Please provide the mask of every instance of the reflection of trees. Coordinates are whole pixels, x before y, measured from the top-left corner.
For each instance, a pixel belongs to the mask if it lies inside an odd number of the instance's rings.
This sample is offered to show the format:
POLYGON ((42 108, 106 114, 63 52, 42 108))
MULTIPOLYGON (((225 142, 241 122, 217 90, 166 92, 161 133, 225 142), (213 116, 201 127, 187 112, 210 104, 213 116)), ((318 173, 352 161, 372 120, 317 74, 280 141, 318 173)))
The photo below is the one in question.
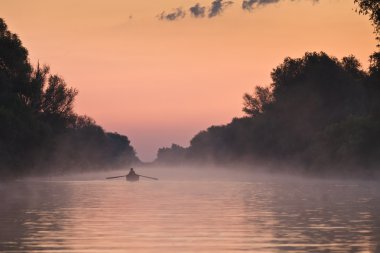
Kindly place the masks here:
POLYGON ((259 191, 248 191, 244 199, 247 215, 247 222, 252 223, 255 231, 259 230, 261 234, 272 233, 272 238, 265 242, 263 247, 268 247, 280 251, 289 250, 296 252, 379 252, 378 244, 380 233, 380 218, 378 214, 380 210, 380 199, 378 186, 370 185, 340 185, 331 183, 316 183, 311 185, 303 184, 280 184, 276 183, 261 185, 259 191))
POLYGON ((52 184, 48 183, 30 183, 20 182, 2 186, 0 193, 0 198, 3 202, 0 206, 1 228, 0 235, 0 251, 5 252, 15 250, 29 251, 32 250, 63 250, 68 249, 62 237, 55 237, 56 233, 64 230, 64 226, 63 222, 67 219, 65 212, 63 212, 59 209, 67 202, 70 193, 68 188, 63 184, 57 183, 52 184))

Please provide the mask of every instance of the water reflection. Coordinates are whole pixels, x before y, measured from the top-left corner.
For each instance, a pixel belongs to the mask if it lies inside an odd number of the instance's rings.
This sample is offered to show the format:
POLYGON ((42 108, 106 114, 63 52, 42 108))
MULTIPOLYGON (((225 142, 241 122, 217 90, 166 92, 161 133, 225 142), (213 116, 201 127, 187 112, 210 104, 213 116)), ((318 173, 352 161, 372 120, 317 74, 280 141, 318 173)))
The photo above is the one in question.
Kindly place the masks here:
POLYGON ((340 185, 319 182, 318 184, 283 184, 279 183, 262 185, 254 190, 250 189, 250 197, 245 196, 247 213, 256 213, 253 217, 248 217, 247 222, 252 222, 254 227, 259 227, 263 231, 272 231, 271 248, 276 248, 280 251, 303 252, 378 252, 379 248, 375 251, 376 245, 379 241, 380 230, 378 213, 380 209, 379 188, 375 185, 364 185, 354 184, 340 185), (258 208, 261 213, 257 214, 258 208))
POLYGON ((64 242, 64 238, 57 237, 46 243, 40 243, 46 236, 46 234, 57 233, 65 229, 61 222, 68 219, 65 214, 59 211, 59 207, 67 205, 68 196, 70 195, 70 189, 59 184, 50 184, 28 182, 30 183, 16 183, 0 185, 0 198, 1 202, 0 211, 1 222, 0 233, 0 251, 20 250, 28 252, 34 250, 39 251, 66 250, 70 247, 64 242))
POLYGON ((55 252, 123 252, 127 250, 134 252, 291 252, 379 252, 380 227, 379 220, 380 206, 379 187, 375 184, 360 184, 325 182, 301 183, 297 182, 203 182, 175 181, 143 182, 136 184, 130 184, 123 181, 85 181, 79 182, 68 181, 64 182, 27 182, 1 186, 0 229, 0 251, 55 252))

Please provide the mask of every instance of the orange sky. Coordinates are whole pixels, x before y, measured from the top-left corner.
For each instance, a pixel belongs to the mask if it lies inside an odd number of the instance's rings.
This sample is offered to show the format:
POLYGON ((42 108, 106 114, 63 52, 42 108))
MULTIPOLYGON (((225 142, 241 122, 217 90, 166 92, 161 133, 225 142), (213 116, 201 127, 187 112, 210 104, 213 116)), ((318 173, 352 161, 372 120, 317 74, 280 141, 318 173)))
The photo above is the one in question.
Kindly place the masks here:
POLYGON ((30 53, 31 62, 35 64, 38 60, 51 66, 52 72, 63 76, 69 85, 80 90, 76 102, 76 112, 90 116, 108 131, 116 131, 129 137, 140 158, 146 161, 154 160, 158 148, 176 143, 186 146, 195 134, 211 125, 228 123, 233 117, 242 116, 242 94, 253 90, 255 85, 270 85, 270 71, 287 56, 300 57, 307 51, 324 51, 339 58, 351 54, 357 56, 364 66, 368 67, 368 57, 375 49, 375 37, 368 18, 355 13, 353 0, 320 0, 318 4, 311 0, 286 0, 259 8, 250 13, 240 9, 241 1, 237 1, 220 16, 210 19, 195 19, 188 16, 181 20, 172 22, 157 20, 156 14, 178 7, 188 8, 198 2, 208 6, 212 1, 155 0, 151 1, 125 0, 67 0, 63 1, 39 0, 2 0, 0 14, 12 31, 18 34, 30 53))

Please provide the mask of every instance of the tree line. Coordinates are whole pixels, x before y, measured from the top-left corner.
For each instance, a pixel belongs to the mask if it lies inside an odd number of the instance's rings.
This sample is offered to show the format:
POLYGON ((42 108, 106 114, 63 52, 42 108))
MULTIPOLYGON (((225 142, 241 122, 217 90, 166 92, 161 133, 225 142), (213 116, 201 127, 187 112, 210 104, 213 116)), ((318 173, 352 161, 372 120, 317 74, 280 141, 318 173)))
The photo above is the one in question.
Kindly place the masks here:
MULTIPOLYGON (((193 137, 187 149, 174 144, 171 148, 158 149, 156 164, 207 164, 224 165, 243 164, 254 167, 262 165, 282 170, 289 168, 296 168, 307 173, 354 173, 369 176, 380 172, 380 54, 377 50, 370 57, 370 67, 364 71, 359 61, 352 55, 338 59, 323 52, 307 52, 300 58, 287 58, 271 72, 272 83, 268 86, 256 87, 254 91, 243 95, 243 110, 247 116, 240 118, 234 118, 228 125, 212 126, 193 137)), ((358 12, 369 15, 375 29, 375 33, 379 35, 380 19, 379 15, 380 5, 378 1, 370 0, 354 0, 358 5, 358 12)))
POLYGON ((138 162, 136 154, 127 137, 119 134, 106 132, 89 117, 78 115, 74 112, 73 105, 78 91, 68 86, 62 77, 50 73, 49 66, 32 66, 28 57, 28 52, 17 35, 9 31, 5 22, 0 17, 0 174, 1 178, 14 177, 31 174, 37 174, 53 172, 65 172, 75 170, 86 170, 99 168, 107 166, 118 166, 138 162))

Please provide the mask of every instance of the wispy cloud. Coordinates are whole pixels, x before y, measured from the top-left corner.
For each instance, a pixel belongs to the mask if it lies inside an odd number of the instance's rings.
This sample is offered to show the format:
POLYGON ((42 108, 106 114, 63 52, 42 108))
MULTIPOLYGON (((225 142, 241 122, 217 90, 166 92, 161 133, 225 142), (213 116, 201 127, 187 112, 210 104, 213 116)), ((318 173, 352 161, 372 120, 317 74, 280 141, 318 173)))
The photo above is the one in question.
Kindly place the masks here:
POLYGON ((161 20, 173 21, 184 18, 186 14, 186 12, 181 8, 176 8, 176 9, 169 13, 163 12, 158 15, 158 19, 161 20))
MULTIPOLYGON (((243 10, 252 11, 255 7, 262 6, 270 4, 275 4, 281 1, 282 0, 243 0, 242 4, 242 8, 243 10)), ((319 1, 319 0, 310 0, 314 3, 320 2, 319 1)), ((292 0, 290 1, 294 1, 296 0, 292 0)))
POLYGON ((256 6, 270 4, 276 3, 280 1, 281 0, 244 0, 242 3, 242 8, 243 10, 247 10, 249 11, 253 10, 254 6, 256 6))
MULTIPOLYGON (((235 2, 231 0, 212 0, 210 7, 203 6, 198 3, 188 9, 191 17, 196 18, 203 18, 207 17, 209 18, 213 18, 222 14, 224 9, 232 5, 235 2)), ((251 11, 257 7, 266 5, 271 4, 277 4, 283 0, 242 0, 241 8, 246 11, 251 11)), ((162 12, 157 16, 159 20, 173 21, 181 19, 185 17, 188 12, 181 8, 177 8, 170 12, 162 12)), ((320 0, 306 0, 317 4, 320 0)), ((290 0, 293 1, 303 1, 301 0, 290 0)))
POLYGON ((191 14, 192 17, 199 18, 203 18, 205 16, 206 8, 207 7, 201 6, 198 2, 197 4, 189 8, 189 10, 191 14))
POLYGON ((209 9, 208 17, 211 18, 221 14, 225 8, 233 4, 233 1, 215 0, 211 3, 211 7, 209 9))

